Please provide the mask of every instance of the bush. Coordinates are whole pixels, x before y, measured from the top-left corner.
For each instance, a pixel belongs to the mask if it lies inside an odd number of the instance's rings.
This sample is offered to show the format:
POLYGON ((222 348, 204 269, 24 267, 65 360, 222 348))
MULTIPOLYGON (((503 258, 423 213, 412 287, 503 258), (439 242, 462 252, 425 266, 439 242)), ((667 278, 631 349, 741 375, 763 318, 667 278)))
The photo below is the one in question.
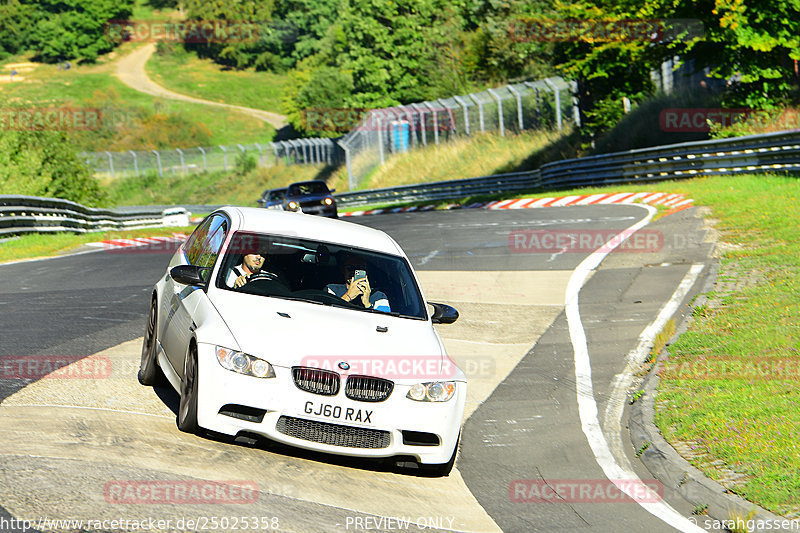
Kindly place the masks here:
POLYGON ((692 141, 709 139, 709 132, 695 131, 673 132, 663 130, 661 113, 669 109, 704 108, 716 108, 720 106, 719 97, 713 93, 683 92, 667 95, 661 94, 647 100, 636 106, 613 127, 600 137, 595 143, 593 153, 598 154, 692 141))
POLYGON ((71 147, 71 141, 65 133, 46 131, 0 131, 0 194, 12 194, 51 197, 70 200, 89 206, 95 206, 105 202, 105 196, 84 162, 79 159, 71 147))

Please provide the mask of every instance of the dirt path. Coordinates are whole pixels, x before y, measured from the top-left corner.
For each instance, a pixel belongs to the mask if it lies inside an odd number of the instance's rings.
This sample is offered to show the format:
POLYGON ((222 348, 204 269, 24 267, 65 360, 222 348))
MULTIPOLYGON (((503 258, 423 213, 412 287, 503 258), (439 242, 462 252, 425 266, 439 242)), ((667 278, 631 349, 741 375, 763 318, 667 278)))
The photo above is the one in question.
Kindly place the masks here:
POLYGON ((138 49, 119 60, 117 68, 117 77, 124 83, 135 90, 158 97, 234 109, 268 123, 277 129, 279 129, 287 124, 286 117, 276 113, 240 106, 209 101, 185 95, 171 91, 153 82, 147 75, 145 69, 145 64, 154 52, 156 47, 155 43, 151 43, 138 49))

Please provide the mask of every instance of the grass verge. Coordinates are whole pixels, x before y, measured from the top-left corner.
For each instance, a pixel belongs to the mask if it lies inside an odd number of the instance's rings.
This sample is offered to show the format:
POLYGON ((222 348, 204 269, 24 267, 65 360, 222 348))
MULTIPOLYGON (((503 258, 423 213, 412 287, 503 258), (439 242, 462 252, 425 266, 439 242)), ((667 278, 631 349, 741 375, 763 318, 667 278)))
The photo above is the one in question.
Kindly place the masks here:
POLYGON ((200 59, 194 52, 187 52, 178 47, 173 47, 173 53, 155 53, 146 65, 148 76, 158 84, 179 93, 211 101, 281 113, 281 97, 285 76, 269 72, 227 70, 210 60, 200 59))
POLYGON ((66 233, 25 235, 3 241, 0 247, 0 263, 18 260, 56 256, 74 251, 84 244, 112 239, 159 236, 170 236, 177 233, 187 235, 194 229, 193 225, 188 227, 150 228, 132 230, 95 232, 79 234, 66 233))
POLYGON ((270 188, 282 187, 296 181, 311 180, 324 171, 324 167, 311 165, 296 165, 292 166, 278 165, 277 166, 257 169, 243 176, 235 172, 213 172, 171 177, 167 176, 159 178, 156 174, 148 174, 138 178, 132 177, 104 181, 102 185, 113 205, 158 205, 191 204, 228 204, 248 206, 255 206, 263 191, 270 188))
POLYGON ((800 180, 766 175, 694 180, 677 185, 670 190, 689 193, 698 204, 711 206, 721 237, 722 260, 717 285, 707 304, 697 308, 690 329, 669 347, 669 359, 665 361, 656 406, 656 423, 666 438, 692 451, 688 459, 708 476, 722 482, 728 489, 780 515, 800 517, 800 366, 800 180))
MULTIPOLYGON (((533 161, 532 154, 547 153, 547 160, 555 160, 574 156, 574 146, 560 142, 571 137, 568 132, 560 133, 556 131, 541 130, 502 137, 495 134, 480 134, 437 145, 433 145, 388 157, 384 165, 376 167, 363 178, 358 189, 369 189, 483 176, 520 170, 524 168, 537 168, 544 160, 533 161), (561 151, 551 149, 555 146, 561 147, 561 151)), ((349 190, 346 168, 342 167, 332 174, 330 184, 339 191, 349 190)), ((375 164, 377 160, 366 162, 357 157, 353 168, 375 164)), ((376 153, 368 152, 361 156, 373 159, 378 157, 376 153)))
POLYGON ((133 50, 134 45, 126 45, 119 51, 102 57, 94 65, 75 65, 69 70, 59 70, 56 65, 35 64, 21 82, 0 84, 0 101, 5 106, 31 108, 54 106, 58 107, 99 108, 106 110, 104 117, 112 117, 114 121, 98 129, 82 129, 73 131, 77 150, 103 150, 122 151, 132 149, 172 148, 188 146, 267 142, 276 134, 274 128, 243 113, 211 106, 158 98, 133 90, 119 81, 115 75, 116 58, 133 50), (183 124, 193 125, 206 134, 196 139, 186 138, 186 128, 177 129, 164 139, 165 128, 157 123, 148 131, 150 139, 142 139, 131 120, 143 109, 161 116, 174 117, 183 124), (109 128, 116 133, 109 136, 109 128), (109 109, 114 110, 113 115, 108 113, 109 109))

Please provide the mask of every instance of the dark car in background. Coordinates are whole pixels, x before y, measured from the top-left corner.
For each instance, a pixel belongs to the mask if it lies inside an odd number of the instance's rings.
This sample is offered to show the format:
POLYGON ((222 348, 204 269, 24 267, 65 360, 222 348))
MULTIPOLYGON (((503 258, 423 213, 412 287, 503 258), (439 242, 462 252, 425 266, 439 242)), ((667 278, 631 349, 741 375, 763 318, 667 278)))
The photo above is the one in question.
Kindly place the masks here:
POLYGON ((283 210, 283 204, 287 189, 285 188, 279 188, 277 189, 270 189, 266 190, 258 202, 260 207, 268 209, 279 210, 283 210))
POLYGON ((283 209, 287 211, 298 212, 317 215, 334 218, 338 218, 336 202, 332 194, 333 191, 329 190, 325 182, 318 180, 297 182, 288 186, 283 204, 283 209))

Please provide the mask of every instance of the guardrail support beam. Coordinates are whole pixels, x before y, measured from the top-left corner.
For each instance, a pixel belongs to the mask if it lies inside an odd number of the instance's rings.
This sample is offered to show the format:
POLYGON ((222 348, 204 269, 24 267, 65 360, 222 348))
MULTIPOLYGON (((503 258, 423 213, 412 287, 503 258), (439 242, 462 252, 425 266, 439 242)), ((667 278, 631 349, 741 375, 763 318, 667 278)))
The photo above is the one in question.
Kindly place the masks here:
POLYGON ((498 119, 499 125, 500 135, 504 137, 505 135, 504 120, 502 106, 502 100, 498 94, 492 89, 486 89, 495 99, 497 103, 498 107, 498 119))

